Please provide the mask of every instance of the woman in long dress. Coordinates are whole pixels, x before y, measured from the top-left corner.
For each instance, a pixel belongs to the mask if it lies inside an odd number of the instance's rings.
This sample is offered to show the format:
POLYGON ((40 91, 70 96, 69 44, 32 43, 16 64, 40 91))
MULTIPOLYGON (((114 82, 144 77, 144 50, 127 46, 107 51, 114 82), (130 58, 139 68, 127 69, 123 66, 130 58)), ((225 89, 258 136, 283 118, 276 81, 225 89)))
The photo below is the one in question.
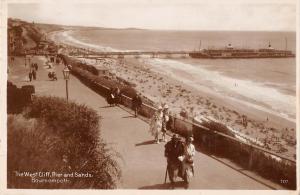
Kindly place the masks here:
POLYGON ((160 105, 157 111, 156 111, 151 119, 150 126, 150 132, 155 138, 156 143, 158 144, 159 142, 159 135, 162 129, 162 123, 163 115, 162 108, 160 105))

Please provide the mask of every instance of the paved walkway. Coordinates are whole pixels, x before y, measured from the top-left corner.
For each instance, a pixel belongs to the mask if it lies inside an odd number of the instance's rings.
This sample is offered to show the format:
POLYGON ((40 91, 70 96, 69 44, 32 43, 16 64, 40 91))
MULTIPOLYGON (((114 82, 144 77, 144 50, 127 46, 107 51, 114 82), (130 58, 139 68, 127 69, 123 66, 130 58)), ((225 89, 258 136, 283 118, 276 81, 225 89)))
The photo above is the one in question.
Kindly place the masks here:
MULTIPOLYGON (((101 125, 101 135, 110 145, 115 150, 122 156, 121 167, 122 165, 122 180, 117 188, 126 189, 162 189, 167 187, 163 184, 166 167, 166 161, 164 157, 164 144, 152 144, 153 137, 148 132, 148 124, 137 118, 133 118, 131 114, 118 107, 108 107, 105 99, 85 86, 76 78, 71 75, 69 83, 69 100, 90 106, 94 109, 102 116, 101 125)), ((198 151, 195 158, 195 176, 190 187, 193 189, 270 189, 270 188, 210 157, 198 151)), ((66 97, 65 86, 65 81, 63 80, 62 65, 55 66, 58 81, 50 81, 47 76, 47 68, 42 65, 45 59, 41 57, 36 57, 33 61, 39 63, 39 69, 37 73, 37 80, 29 83, 28 78, 28 70, 23 66, 12 65, 10 72, 9 79, 19 86, 27 84, 31 84, 35 85, 36 95, 53 95, 62 97, 66 97)), ((21 63, 23 59, 18 62, 21 63)))

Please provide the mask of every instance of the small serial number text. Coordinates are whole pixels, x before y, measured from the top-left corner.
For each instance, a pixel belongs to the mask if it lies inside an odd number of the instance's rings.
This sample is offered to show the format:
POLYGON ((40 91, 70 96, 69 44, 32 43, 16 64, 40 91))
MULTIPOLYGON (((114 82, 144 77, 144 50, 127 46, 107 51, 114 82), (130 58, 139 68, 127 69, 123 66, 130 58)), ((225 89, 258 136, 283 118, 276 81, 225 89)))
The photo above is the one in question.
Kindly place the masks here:
POLYGON ((288 182, 289 181, 285 179, 281 179, 280 182, 282 184, 287 184, 288 182))

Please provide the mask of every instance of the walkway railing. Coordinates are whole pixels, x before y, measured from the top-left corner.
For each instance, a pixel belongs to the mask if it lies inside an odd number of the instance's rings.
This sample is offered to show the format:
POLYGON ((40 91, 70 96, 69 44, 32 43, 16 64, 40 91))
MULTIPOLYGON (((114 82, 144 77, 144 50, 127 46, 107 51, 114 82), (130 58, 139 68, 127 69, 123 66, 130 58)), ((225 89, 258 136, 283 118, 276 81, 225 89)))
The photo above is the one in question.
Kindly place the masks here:
MULTIPOLYGON (((287 188, 292 189, 296 189, 296 161, 287 157, 282 156, 270 151, 252 144, 242 142, 238 139, 217 131, 213 129, 209 129, 201 125, 193 123, 192 121, 181 118, 175 116, 171 116, 173 122, 171 130, 172 132, 176 132, 184 137, 188 135, 193 135, 195 139, 195 142, 199 150, 208 154, 230 159, 231 160, 240 165, 245 169, 257 172, 264 177, 282 185, 287 188)), ((156 108, 145 104, 143 104, 140 111, 140 114, 148 118, 150 118, 156 110, 156 108)), ((131 108, 132 98, 122 95, 122 104, 131 108)))

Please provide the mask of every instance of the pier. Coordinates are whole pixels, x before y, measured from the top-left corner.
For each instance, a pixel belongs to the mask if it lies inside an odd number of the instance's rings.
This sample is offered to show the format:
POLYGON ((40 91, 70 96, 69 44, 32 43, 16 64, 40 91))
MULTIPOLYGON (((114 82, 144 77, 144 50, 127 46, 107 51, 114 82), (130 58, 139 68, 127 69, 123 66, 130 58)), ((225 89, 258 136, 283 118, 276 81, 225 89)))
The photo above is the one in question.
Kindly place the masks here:
POLYGON ((182 51, 119 51, 99 52, 89 51, 77 52, 79 51, 74 52, 70 52, 69 55, 79 58, 87 58, 91 59, 104 58, 123 58, 126 56, 130 57, 134 57, 138 58, 142 56, 148 56, 153 58, 164 57, 170 58, 175 57, 188 57, 190 53, 194 53, 197 51, 186 51, 180 50, 182 51))

